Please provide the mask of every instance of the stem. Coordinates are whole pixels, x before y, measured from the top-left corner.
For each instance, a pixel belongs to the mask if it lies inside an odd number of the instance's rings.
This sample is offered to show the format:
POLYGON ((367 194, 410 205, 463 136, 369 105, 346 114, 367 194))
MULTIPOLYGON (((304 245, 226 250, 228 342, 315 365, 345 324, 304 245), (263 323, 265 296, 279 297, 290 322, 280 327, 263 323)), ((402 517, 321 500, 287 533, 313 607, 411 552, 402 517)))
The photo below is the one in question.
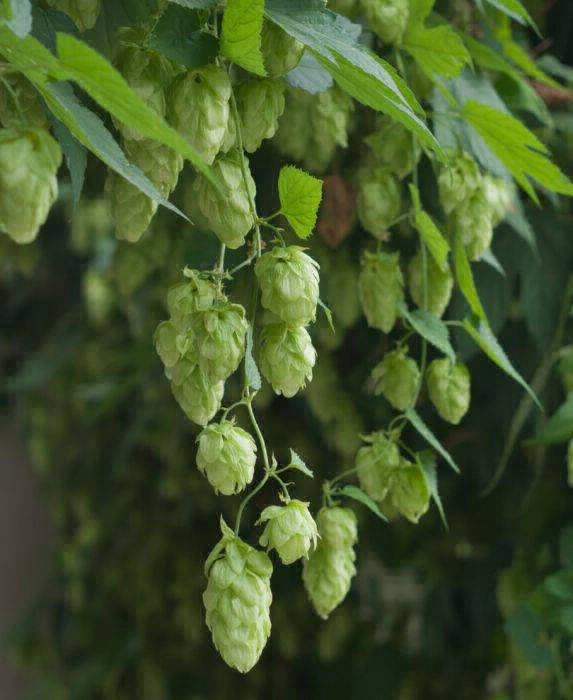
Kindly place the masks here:
POLYGON ((217 270, 218 276, 218 288, 220 291, 222 287, 222 283, 224 275, 224 266, 226 247, 225 243, 221 243, 220 250, 219 261, 217 270))
POLYGON ((330 481, 330 485, 332 486, 339 481, 357 472, 358 467, 354 467, 352 468, 344 471, 340 474, 330 481))
POLYGON ((236 520, 234 533, 238 536, 240 528, 241 518, 244 510, 249 501, 260 491, 269 479, 270 473, 266 472, 262 479, 256 487, 244 498, 239 507, 236 520))
POLYGON ((276 471, 272 471, 271 474, 275 480, 279 482, 280 485, 284 495, 287 501, 291 500, 290 499, 290 494, 289 494, 287 486, 283 480, 278 476, 276 471))
POLYGON ((234 274, 245 267, 250 266, 253 261, 257 256, 256 252, 250 256, 241 263, 235 267, 231 269, 227 274, 232 277, 234 274))
POLYGON ((224 410, 221 419, 222 421, 225 420, 229 412, 240 406, 245 404, 245 400, 241 400, 236 402, 224 410))

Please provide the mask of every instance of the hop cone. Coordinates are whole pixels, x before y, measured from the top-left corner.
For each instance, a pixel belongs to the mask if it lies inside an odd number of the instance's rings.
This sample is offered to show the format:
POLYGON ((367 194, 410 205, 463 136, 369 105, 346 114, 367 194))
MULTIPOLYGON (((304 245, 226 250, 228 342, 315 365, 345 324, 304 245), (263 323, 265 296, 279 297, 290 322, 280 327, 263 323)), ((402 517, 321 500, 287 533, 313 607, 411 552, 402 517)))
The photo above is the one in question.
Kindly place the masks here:
POLYGON ((154 335, 155 348, 165 367, 169 369, 175 366, 184 353, 180 347, 180 332, 176 324, 172 321, 164 321, 158 325, 154 335))
POLYGON ((409 0, 360 0, 363 12, 368 22, 369 27, 387 44, 400 44, 409 20, 409 0))
POLYGON ((191 71, 176 79, 170 90, 169 102, 170 122, 189 142, 208 164, 212 164, 223 142, 229 117, 229 101, 231 97, 232 89, 228 74, 223 68, 213 65, 207 66, 191 71))
POLYGON ((422 515, 429 509, 431 493, 423 469, 418 465, 402 459, 398 470, 394 473, 390 495, 390 502, 392 506, 411 522, 417 523, 422 515))
POLYGON ((212 383, 199 366, 186 358, 181 358, 174 367, 166 371, 167 375, 171 380, 172 391, 181 408, 190 420, 204 427, 213 417, 220 407, 224 392, 224 381, 212 383))
POLYGON ((256 263, 255 270, 262 292, 262 305, 287 323, 295 325, 305 325, 315 319, 319 292, 319 283, 318 264, 298 246, 275 246, 271 251, 262 255, 256 263))
POLYGON ((383 168, 378 167, 372 168, 362 168, 358 176, 357 209, 360 222, 365 229, 376 236, 384 235, 389 225, 399 216, 401 205, 400 185, 396 177, 389 173, 383 168))
POLYGON ((412 407, 415 401, 420 381, 420 372, 416 363, 411 357, 407 356, 407 348, 401 347, 394 351, 387 353, 381 363, 376 366, 372 372, 372 376, 375 386, 376 395, 383 394, 396 410, 403 411, 412 407))
POLYGON ((292 37, 277 25, 269 21, 265 20, 263 27, 261 38, 261 49, 267 74, 272 78, 277 78, 281 77, 297 66, 304 52, 304 45, 292 37))
POLYGON ((231 149, 237 146, 237 131, 235 118, 232 112, 231 112, 228 119, 223 140, 221 145, 220 152, 224 153, 228 153, 231 149))
POLYGON ((48 123, 45 106, 40 95, 34 87, 22 74, 3 74, 3 81, 0 81, 0 123, 6 128, 17 128, 21 127, 36 128, 46 127, 48 123))
POLYGON ((466 366, 459 362, 453 364, 449 358, 441 358, 431 362, 428 368, 426 378, 429 396, 439 415, 449 423, 458 424, 468 410, 470 403, 470 373, 466 366))
POLYGON ((288 565, 304 557, 308 557, 310 551, 315 548, 318 535, 317 526, 308 509, 308 503, 294 499, 289 501, 283 506, 270 506, 264 509, 257 524, 267 523, 258 543, 269 550, 275 549, 283 564, 288 565))
POLYGON ((356 460, 357 473, 361 487, 370 497, 377 501, 383 501, 386 496, 391 485, 393 474, 400 464, 400 454, 397 445, 389 439, 381 432, 372 434, 368 439, 370 444, 361 448, 358 452, 356 460))
POLYGON ((359 295, 364 313, 370 326, 389 334, 395 323, 399 312, 399 304, 404 301, 403 278, 399 263, 399 253, 373 253, 366 251, 362 263, 362 269, 359 276, 359 295))
POLYGON ((0 132, 0 230, 6 233, 16 242, 22 244, 33 241, 48 215, 49 211, 57 196, 58 188, 56 174, 62 159, 60 147, 45 129, 5 129, 0 132))
POLYGON ((270 609, 272 598, 270 583, 272 564, 267 554, 257 550, 245 543, 222 522, 223 537, 208 557, 205 567, 208 582, 203 598, 206 611, 206 623, 212 635, 213 643, 227 664, 243 673, 247 672, 257 663, 271 632, 270 609))
POLYGON ((477 164, 471 156, 465 152, 457 153, 449 152, 450 161, 447 167, 443 168, 438 177, 439 201, 446 214, 450 213, 468 199, 480 184, 482 177, 477 164))
POLYGON ((219 423, 209 425, 200 434, 198 438, 197 466, 206 477, 217 494, 230 495, 238 493, 244 489, 253 479, 257 448, 253 439, 246 431, 234 425, 232 421, 224 420, 219 423))
POLYGON ((216 291, 212 283, 205 279, 201 278, 198 272, 186 269, 184 273, 187 279, 171 288, 167 294, 167 306, 173 322, 178 329, 185 331, 190 329, 194 313, 198 311, 203 311, 211 307, 214 303, 216 291))
POLYGON ((317 517, 317 522, 320 539, 316 548, 309 558, 303 561, 303 581, 310 599, 317 613, 324 619, 343 601, 349 591, 352 578, 356 574, 354 545, 357 541, 357 528, 355 515, 350 509, 338 507, 322 508, 317 517))
POLYGON ((220 194, 206 177, 198 175, 193 185, 193 190, 199 209, 218 238, 230 248, 237 248, 243 245, 245 237, 253 226, 255 221, 249 202, 249 195, 254 198, 256 191, 256 185, 248 172, 248 192, 245 184, 240 164, 234 153, 219 158, 213 166, 213 173, 218 176, 224 190, 224 195, 220 194))
POLYGON ((237 103, 241 124, 243 143, 245 150, 250 153, 256 151, 264 140, 273 137, 277 130, 279 119, 285 109, 284 82, 276 80, 250 80, 241 84, 237 91, 237 103))
POLYGON ((100 11, 101 4, 101 0, 46 0, 47 4, 51 7, 66 13, 75 23, 81 32, 93 28, 95 24, 100 11))
POLYGON ((493 226, 497 226, 505 217, 511 208, 512 194, 511 190, 507 183, 502 179, 493 177, 489 175, 485 175, 482 180, 483 190, 486 200, 490 206, 493 226))
POLYGON ((399 179, 403 179, 413 171, 421 156, 421 147, 410 131, 397 122, 383 119, 379 129, 365 139, 368 144, 372 149, 377 163, 394 173, 399 179))
POLYGON ((277 394, 281 394, 288 398, 292 397, 305 386, 306 382, 312 380, 312 369, 316 360, 316 352, 312 344, 310 336, 304 327, 290 327, 283 323, 273 323, 265 327, 261 333, 260 366, 262 373, 277 394))
POLYGON ((425 308, 440 318, 449 304, 453 289, 453 279, 449 268, 442 270, 431 255, 426 255, 427 289, 427 304, 424 303, 424 269, 422 252, 419 250, 410 262, 408 273, 409 290, 412 298, 418 307, 425 308))
POLYGON ((461 239, 470 260, 478 260, 489 247, 493 236, 493 211, 485 195, 484 188, 480 185, 452 214, 451 219, 453 231, 461 235, 461 239))

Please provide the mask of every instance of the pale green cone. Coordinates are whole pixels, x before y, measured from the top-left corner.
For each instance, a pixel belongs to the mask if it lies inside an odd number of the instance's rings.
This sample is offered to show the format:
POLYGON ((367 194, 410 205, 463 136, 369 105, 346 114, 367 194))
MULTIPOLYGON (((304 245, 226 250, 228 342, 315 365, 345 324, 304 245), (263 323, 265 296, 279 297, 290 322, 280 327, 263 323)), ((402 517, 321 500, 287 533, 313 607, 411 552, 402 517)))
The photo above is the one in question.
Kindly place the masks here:
POLYGON ((252 436, 241 428, 234 425, 234 421, 226 420, 208 425, 200 434, 197 440, 199 444, 196 461, 198 469, 204 474, 215 491, 224 495, 230 495, 238 493, 244 489, 253 479, 257 448, 252 436))
POLYGON ((267 554, 251 547, 234 534, 222 521, 223 537, 210 554, 205 566, 208 582, 203 598, 206 614, 206 623, 212 635, 213 643, 223 659, 229 666, 243 673, 248 672, 257 662, 268 640, 271 631, 270 608, 272 597, 270 583, 272 564, 267 554))
POLYGON ((267 523, 258 543, 269 550, 275 549, 283 564, 288 565, 303 557, 307 559, 310 551, 316 548, 318 533, 317 526, 308 509, 308 503, 294 499, 286 502, 284 506, 269 506, 263 510, 257 524, 267 523))
POLYGON ((48 127, 48 122, 46 108, 39 93, 28 79, 18 73, 13 74, 7 73, 2 75, 3 81, 0 81, 0 122, 4 128, 17 128, 22 127, 35 128, 48 127))
POLYGON ((368 167, 363 169, 358 173, 357 204, 357 209, 360 222, 364 229, 376 236, 382 236, 387 230, 389 226, 400 214, 401 204, 400 184, 396 177, 381 167, 368 167))
POLYGON ((48 6, 66 13, 75 23, 78 28, 81 32, 85 31, 94 27, 101 8, 101 0, 46 0, 48 6))
POLYGON ((316 353, 309 335, 304 327, 290 327, 283 323, 274 323, 266 326, 261 333, 260 368, 263 375, 271 385, 275 393, 291 398, 312 379, 312 369, 316 360, 316 353))
POLYGON ((173 368, 168 370, 168 377, 172 379, 171 385, 173 393, 181 408, 190 420, 204 427, 210 421, 220 408, 224 392, 224 381, 214 383, 209 380, 198 365, 183 358, 173 368))
POLYGON ((493 211, 485 195, 482 184, 474 190, 470 197, 454 210, 451 216, 451 227, 454 235, 460 235, 469 259, 473 261, 478 260, 489 247, 493 237, 493 211))
POLYGON ((179 76, 170 88, 169 97, 169 121, 188 141, 195 151, 199 153, 208 164, 212 164, 223 143, 230 111, 229 103, 232 92, 231 82, 225 69, 214 65, 208 65, 179 76))
POLYGON ((257 190, 253 178, 248 171, 248 191, 245 186, 241 166, 236 153, 232 151, 227 155, 219 157, 213 167, 213 174, 218 177, 223 187, 223 195, 218 191, 207 178, 200 174, 195 179, 192 190, 199 208, 211 228, 221 242, 233 249, 243 246, 247 234, 256 222, 249 201, 249 195, 254 198, 257 190))
POLYGON ((317 517, 317 524, 320 539, 316 548, 307 559, 303 560, 303 581, 309 597, 317 613, 324 619, 344 600, 350 588, 352 578, 356 574, 354 545, 357 541, 357 532, 356 517, 351 509, 338 507, 322 508, 317 517))
POLYGON ((465 151, 456 152, 448 151, 449 160, 448 165, 442 168, 438 176, 439 201, 446 214, 450 214, 459 206, 471 197, 472 193, 479 187, 482 177, 478 166, 474 159, 465 151))
POLYGON ((362 261, 362 267, 359 277, 359 295, 363 311, 370 326, 388 333, 392 330, 399 314, 399 306, 404 301, 403 278, 399 263, 399 253, 374 253, 365 251, 362 261))
POLYGON ((452 275, 449 269, 442 270, 428 252, 426 256, 427 286, 427 304, 424 303, 424 269, 422 253, 419 249, 409 264, 408 273, 408 285, 410 294, 414 302, 419 308, 428 310, 438 317, 442 316, 450 301, 454 284, 452 275))
POLYGON ((255 271, 262 293, 262 305, 287 323, 295 325, 305 325, 315 319, 319 292, 319 282, 318 263, 304 252, 303 248, 296 246, 285 247, 277 245, 270 251, 262 255, 257 261, 255 271))
POLYGON ((400 347, 394 351, 386 353, 382 361, 372 370, 372 377, 377 395, 382 394, 392 405, 397 410, 404 411, 413 406, 416 398, 420 381, 420 371, 414 359, 408 356, 406 347, 400 347))
POLYGON ((390 488, 394 472, 400 466, 400 453, 397 445, 385 436, 382 432, 371 434, 367 439, 370 444, 361 448, 358 452, 356 458, 357 473, 361 488, 373 499, 377 501, 383 501, 390 488))
POLYGON ((409 130, 397 122, 385 118, 380 120, 378 129, 368 136, 365 140, 372 149, 377 163, 386 168, 393 173, 401 180, 411 173, 416 166, 421 156, 422 151, 418 141, 409 130))
POLYGON ((410 0, 360 0, 360 4, 362 11, 368 22, 368 27, 376 33, 386 44, 399 45, 407 27, 410 14, 410 0))
POLYGON ((500 178, 496 178, 489 175, 484 175, 482 181, 484 195, 491 209, 492 224, 495 228, 504 219, 511 209, 512 197, 511 189, 507 182, 500 178))
POLYGON ((263 141, 272 137, 277 131, 279 119, 283 113, 285 107, 284 82, 277 80, 250 80, 240 84, 237 90, 237 103, 241 127, 241 133, 244 147, 247 152, 251 153, 257 150, 263 141))
POLYGON ((305 48, 303 44, 292 37, 277 25, 265 19, 263 26, 261 37, 261 50, 267 74, 272 78, 277 78, 281 77, 297 66, 304 52, 305 48))
POLYGON ((439 415, 445 420, 453 424, 458 424, 469 409, 470 401, 470 374, 468 368, 460 362, 453 363, 449 358, 441 358, 432 361, 428 367, 426 377, 429 396, 439 415))
POLYGON ((167 307, 173 322, 181 331, 190 329, 194 312, 206 310, 213 305, 217 292, 213 282, 202 277, 198 271, 185 268, 184 273, 186 280, 170 288, 167 294, 167 307))
POLYGON ((426 513, 429 508, 431 496, 430 490, 423 469, 418 465, 402 459, 400 465, 393 478, 390 493, 390 504, 411 522, 415 524, 419 521, 420 517, 426 513))
POLYGON ((58 188, 56 174, 62 159, 61 148, 45 129, 5 129, 0 131, 0 230, 8 235, 16 242, 22 244, 29 243, 35 239, 41 226, 46 220, 51 207, 57 198, 58 188))

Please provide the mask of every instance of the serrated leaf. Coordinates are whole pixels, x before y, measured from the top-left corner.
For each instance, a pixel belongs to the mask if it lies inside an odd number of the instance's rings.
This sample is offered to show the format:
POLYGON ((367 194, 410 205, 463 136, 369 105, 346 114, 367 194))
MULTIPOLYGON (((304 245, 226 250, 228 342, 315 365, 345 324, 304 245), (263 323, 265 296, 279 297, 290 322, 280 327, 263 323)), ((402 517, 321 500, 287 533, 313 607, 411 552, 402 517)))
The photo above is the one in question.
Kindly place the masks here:
POLYGON ((436 458, 434 453, 430 450, 424 450, 416 455, 417 461, 423 470, 430 490, 431 496, 437 507, 442 521, 446 530, 449 529, 442 501, 439 493, 438 484, 436 458))
POLYGON ((6 18, 4 22, 14 34, 21 38, 26 36, 32 31, 32 6, 30 0, 7 0, 5 14, 6 18))
POLYGON ((278 188, 281 207, 281 212, 287 219, 295 232, 300 238, 305 239, 311 235, 316 223, 318 209, 322 195, 322 181, 293 166, 284 166, 279 173, 278 188))
POLYGON ((249 324, 246 337, 245 358, 244 362, 245 372, 245 376, 248 386, 255 391, 259 391, 262 385, 261 377, 257 366, 253 356, 253 332, 252 325, 249 324))
POLYGON ((265 76, 266 72, 261 51, 261 36, 264 14, 264 0, 228 0, 223 16, 220 46, 222 55, 247 70, 261 76, 265 76))
POLYGON ((411 424, 418 432, 446 461, 456 473, 460 472, 459 468, 451 456, 438 440, 416 411, 416 410, 412 408, 405 411, 405 416, 411 424))
POLYGON ((291 468, 300 471, 309 477, 314 478, 313 472, 307 466, 300 456, 292 449, 290 449, 290 453, 291 457, 290 462, 287 468, 291 468))
POLYGON ((319 298, 317 303, 323 311, 327 320, 327 322, 332 332, 335 333, 335 329, 332 312, 328 306, 319 298))
POLYGON ((466 318, 462 323, 463 327, 489 358, 505 372, 525 389, 532 398, 538 407, 542 410, 542 406, 535 393, 528 384, 513 366, 506 354, 499 344, 488 325, 483 321, 466 318))
POLYGON ((464 41, 474 61, 482 68, 507 74, 513 76, 517 74, 516 70, 495 51, 483 42, 475 39, 468 35, 464 35, 464 41))
POLYGON ((426 339, 430 343, 453 361, 455 361, 455 353, 449 339, 449 332, 447 327, 441 319, 427 310, 418 309, 410 312, 405 304, 402 304, 400 308, 402 314, 409 322, 416 332, 426 339))
POLYGON ((569 394, 566 400, 548 420, 539 432, 537 432, 531 440, 531 443, 547 445, 560 444, 569 441, 573 436, 573 394, 569 394))
POLYGON ((325 91, 332 87, 334 81, 331 75, 324 69, 313 55, 305 51, 298 65, 286 74, 285 80, 293 87, 302 89, 309 93, 314 95, 325 91))
POLYGON ((72 197, 75 207, 79 204, 80 197, 83 189, 87 164, 87 152, 84 146, 77 141, 66 126, 59 120, 53 117, 53 128, 54 134, 62 149, 68 170, 70 174, 72 193, 72 197))
POLYGON ((420 198, 417 188, 412 184, 410 184, 410 189, 414 210, 414 219, 416 228, 438 266, 443 270, 447 270, 447 256, 450 249, 449 244, 429 215, 421 209, 420 198))
POLYGON ((218 41, 213 35, 200 31, 201 23, 196 13, 179 6, 174 5, 168 7, 156 25, 149 40, 149 46, 175 62, 190 68, 196 68, 212 62, 218 53, 218 41))
POLYGON ((376 502, 361 489, 353 485, 347 485, 341 489, 339 493, 342 495, 352 499, 364 505, 381 519, 387 522, 387 519, 382 512, 376 502))
POLYGON ((433 27, 425 27, 421 23, 410 27, 405 34, 402 45, 405 50, 412 55, 421 70, 432 79, 437 75, 447 78, 453 78, 459 75, 465 65, 471 63, 471 57, 461 38, 451 26, 446 24, 433 27))
POLYGON ((457 281, 459 288, 474 314, 483 321, 487 323, 487 317, 479 297, 472 273, 471 266, 461 239, 460 233, 456 231, 454 243, 454 265, 457 281))
POLYGON ((558 89, 562 87, 559 83, 550 77, 545 73, 522 47, 510 38, 502 38, 501 43, 505 56, 511 60, 516 65, 520 68, 529 76, 535 80, 558 89))
POLYGON ((484 0, 513 19, 522 24, 528 24, 538 31, 535 23, 525 8, 519 0, 484 0))

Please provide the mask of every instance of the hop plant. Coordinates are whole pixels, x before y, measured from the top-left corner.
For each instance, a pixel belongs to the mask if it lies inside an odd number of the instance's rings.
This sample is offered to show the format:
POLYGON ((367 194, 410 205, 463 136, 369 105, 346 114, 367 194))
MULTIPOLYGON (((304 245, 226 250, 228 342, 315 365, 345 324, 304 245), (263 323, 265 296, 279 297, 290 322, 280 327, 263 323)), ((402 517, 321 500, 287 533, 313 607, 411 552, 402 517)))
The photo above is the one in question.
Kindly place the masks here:
POLYGON ((180 359, 185 354, 180 345, 180 338, 181 334, 175 323, 170 320, 161 322, 156 329, 154 336, 155 348, 165 367, 169 369, 175 366, 180 359))
POLYGON ((316 360, 316 352, 312 344, 310 336, 304 327, 291 327, 283 323, 273 323, 266 326, 261 333, 260 364, 261 371, 276 393, 291 398, 312 379, 312 369, 316 360))
POLYGON ((294 499, 286 502, 285 506, 269 506, 263 510, 257 524, 267 523, 259 540, 259 544, 268 550, 275 549, 283 564, 288 565, 303 557, 308 558, 309 552, 316 547, 318 533, 317 526, 308 509, 308 503, 294 499))
POLYGON ((438 177, 439 201, 446 214, 451 214, 457 207, 465 202, 480 185, 482 178, 477 162, 466 152, 450 152, 448 165, 441 170, 438 177))
POLYGON ((35 239, 40 228, 47 218, 49 211, 57 196, 58 188, 56 176, 62 157, 60 147, 45 129, 5 129, 0 131, 0 228, 16 242, 22 244, 29 243, 35 239))
POLYGON ((361 488, 373 499, 377 501, 383 501, 390 489, 394 472, 400 465, 400 453, 397 445, 382 432, 377 432, 365 439, 370 443, 358 451, 356 460, 357 473, 361 488))
POLYGON ((0 123, 6 128, 42 128, 48 125, 46 110, 42 98, 29 80, 19 73, 12 74, 8 73, 2 75, 2 81, 0 81, 0 123))
POLYGON ((85 31, 94 27, 101 8, 101 0, 46 0, 48 6, 66 13, 75 23, 78 28, 81 32, 85 31))
POLYGON ((420 517, 426 513, 429 507, 431 495, 428 483, 423 470, 419 464, 412 463, 402 458, 399 469, 394 473, 390 495, 390 503, 394 508, 411 522, 415 524, 419 521, 420 517))
POLYGON ((243 145, 247 152, 252 153, 259 148, 263 140, 271 138, 277 131, 279 120, 285 109, 284 82, 276 80, 249 80, 239 86, 237 92, 237 104, 240 120, 243 145))
POLYGON ((240 163, 232 151, 230 154, 220 157, 213 166, 213 172, 222 184, 224 193, 220 193, 210 181, 204 175, 198 175, 193 185, 193 192, 200 210, 207 220, 210 226, 221 242, 233 249, 243 245, 245 237, 255 223, 255 218, 251 209, 249 198, 255 196, 256 187, 251 175, 247 173, 248 183, 246 187, 240 163))
POLYGON ((356 572, 354 546, 357 541, 357 530, 356 517, 351 509, 339 507, 330 507, 321 509, 317 517, 318 532, 320 539, 316 548, 309 558, 303 561, 303 581, 310 599, 318 615, 324 619, 343 601, 349 591, 352 579, 356 572))
POLYGON ((493 211, 486 197, 483 186, 481 184, 474 191, 468 199, 455 209, 451 216, 451 224, 454 235, 460 235, 469 259, 473 261, 478 260, 489 247, 493 237, 493 211))
POLYGON ((265 67, 268 74, 271 78, 277 78, 281 77, 297 66, 301 59, 304 52, 304 45, 292 37, 277 25, 269 21, 265 20, 262 31, 261 38, 261 50, 263 57, 265 67))
POLYGON ((505 217, 511 208, 512 194, 510 187, 503 179, 494 177, 489 175, 484 175, 482 181, 484 195, 491 209, 492 224, 495 228, 505 217))
POLYGON ((372 370, 372 377, 377 395, 382 394, 392 405, 396 410, 403 411, 412 407, 416 398, 420 381, 420 372, 415 360, 407 355, 407 348, 403 346, 386 354, 381 362, 372 370))
POLYGON ((419 143, 405 127, 394 121, 384 119, 379 122, 379 128, 365 139, 373 152, 376 162, 396 175, 399 179, 403 179, 413 171, 421 156, 421 148, 419 143))
POLYGON ((426 269, 427 299, 425 304, 424 273, 424 268, 422 251, 420 249, 411 260, 408 271, 408 278, 410 295, 417 306, 428 310, 438 317, 442 316, 450 301, 453 289, 453 278, 449 268, 442 270, 431 255, 426 255, 426 269))
POLYGON ((359 277, 359 295, 362 308, 370 326, 388 333, 392 330, 399 313, 399 306, 404 300, 403 277, 399 264, 399 253, 374 253, 366 251, 363 257, 361 271, 359 277))
POLYGON ((358 0, 328 0, 328 8, 332 11, 336 13, 348 16, 351 16, 357 8, 358 4, 358 0))
POLYGON ((439 415, 449 423, 458 424, 466 413, 470 404, 470 374, 468 368, 460 362, 453 363, 449 358, 441 358, 432 361, 427 370, 426 378, 429 396, 439 415))
POLYGON ((408 24, 410 14, 409 5, 409 0, 360 0, 361 6, 369 26, 386 44, 399 45, 408 24))
POLYGON ((175 398, 188 418, 199 425, 204 426, 210 421, 220 408, 224 392, 224 381, 212 383, 198 365, 192 361, 182 357, 172 368, 166 370, 166 374, 171 380, 171 386, 175 398))
POLYGON ((257 448, 252 436, 241 428, 236 426, 233 421, 223 419, 220 423, 210 424, 201 432, 197 440, 199 444, 197 455, 197 465, 200 471, 204 474, 215 491, 224 495, 230 495, 238 493, 244 489, 253 479, 257 448))
POLYGON ((376 236, 382 236, 400 213, 401 203, 400 185, 396 177, 381 167, 364 167, 358 174, 357 200, 356 201, 358 214, 361 225, 368 231, 376 236))
POLYGON ((315 319, 319 292, 319 282, 318 263, 305 253, 303 248, 296 246, 275 246, 272 250, 260 256, 255 266, 255 272, 261 288, 262 298, 262 305, 287 323, 295 325, 305 325, 315 319))
POLYGON ((238 537, 221 520, 222 537, 207 559, 204 570, 209 580, 203 598, 206 614, 206 623, 212 635, 213 643, 225 662, 231 667, 243 673, 247 672, 257 663, 271 632, 270 609, 272 598, 270 579, 272 572, 272 563, 267 554, 253 548, 238 537))
POLYGON ((185 269, 184 273, 186 280, 170 288, 167 294, 167 306, 174 324, 182 331, 190 329, 195 312, 206 310, 213 305, 217 291, 211 281, 204 279, 196 270, 185 269))
POLYGON ((176 79, 170 89, 169 100, 169 121, 189 142, 208 164, 212 164, 223 143, 229 117, 229 102, 232 92, 232 87, 228 74, 223 68, 213 65, 208 65, 186 73, 176 79))

